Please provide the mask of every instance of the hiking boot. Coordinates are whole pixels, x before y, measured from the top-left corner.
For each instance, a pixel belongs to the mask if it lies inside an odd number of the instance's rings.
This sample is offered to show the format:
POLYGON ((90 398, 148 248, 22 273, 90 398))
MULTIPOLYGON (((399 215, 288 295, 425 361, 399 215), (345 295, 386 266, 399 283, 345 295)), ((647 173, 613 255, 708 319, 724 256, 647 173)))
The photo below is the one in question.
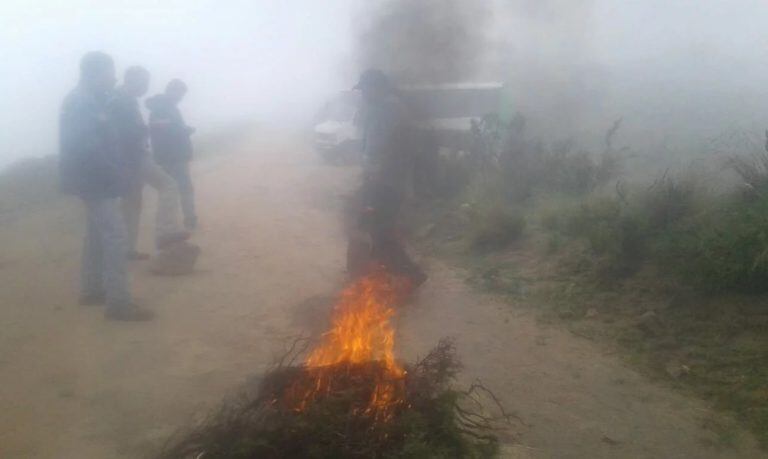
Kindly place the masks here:
POLYGON ((140 307, 133 304, 117 307, 110 307, 105 310, 105 318, 109 320, 139 322, 152 320, 155 316, 154 312, 140 307))
POLYGON ((186 241, 172 245, 165 250, 160 251, 151 264, 150 270, 153 274, 158 275, 172 276, 190 274, 194 272, 194 267, 201 251, 199 247, 186 241))
POLYGON ((128 260, 133 261, 142 261, 150 259, 150 255, 146 253, 141 252, 134 250, 133 250, 129 252, 127 256, 128 260))
POLYGON ((82 306, 100 306, 105 305, 106 299, 104 294, 88 294, 86 295, 81 295, 79 299, 79 304, 82 306))
POLYGON ((191 235, 188 231, 179 231, 167 234, 158 237, 156 245, 159 250, 163 250, 173 245, 178 243, 183 242, 189 239, 191 235))

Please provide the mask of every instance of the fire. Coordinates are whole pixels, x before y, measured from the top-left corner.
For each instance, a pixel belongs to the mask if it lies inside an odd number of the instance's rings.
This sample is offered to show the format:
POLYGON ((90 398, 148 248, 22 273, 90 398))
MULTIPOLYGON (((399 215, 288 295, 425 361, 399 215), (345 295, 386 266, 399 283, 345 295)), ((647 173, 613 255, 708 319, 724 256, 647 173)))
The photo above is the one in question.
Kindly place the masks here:
POLYGON ((395 306, 403 291, 394 277, 379 269, 353 283, 343 291, 333 313, 332 328, 324 334, 321 342, 307 357, 305 365, 312 380, 311 384, 299 383, 288 393, 295 409, 302 411, 315 399, 339 389, 339 384, 349 384, 356 376, 374 382, 367 406, 363 408, 364 412, 384 421, 391 416, 393 409, 404 402, 403 387, 405 371, 396 361, 394 352, 395 332, 390 321, 395 313, 395 306), (367 373, 364 375, 349 375, 353 371, 367 373))

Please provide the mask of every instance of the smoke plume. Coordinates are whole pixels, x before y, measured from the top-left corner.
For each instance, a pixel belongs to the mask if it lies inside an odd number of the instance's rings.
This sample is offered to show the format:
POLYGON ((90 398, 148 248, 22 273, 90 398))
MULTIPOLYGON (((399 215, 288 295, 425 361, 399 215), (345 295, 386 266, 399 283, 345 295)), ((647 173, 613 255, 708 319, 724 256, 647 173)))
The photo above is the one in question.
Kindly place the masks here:
POLYGON ((357 54, 357 60, 361 69, 373 67, 379 68, 390 74, 400 83, 434 83, 453 82, 471 79, 484 65, 485 52, 488 44, 486 31, 492 16, 491 3, 487 0, 391 0, 378 3, 366 12, 359 34, 357 54))

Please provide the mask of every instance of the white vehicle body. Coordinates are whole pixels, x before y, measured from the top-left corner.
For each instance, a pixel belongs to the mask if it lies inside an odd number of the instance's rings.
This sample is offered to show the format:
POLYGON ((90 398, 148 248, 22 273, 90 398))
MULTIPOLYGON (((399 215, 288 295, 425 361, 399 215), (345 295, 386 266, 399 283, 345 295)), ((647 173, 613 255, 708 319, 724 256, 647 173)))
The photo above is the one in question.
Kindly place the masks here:
MULTIPOLYGON (((470 82, 464 83, 412 86, 401 87, 399 91, 413 118, 414 126, 423 133, 429 133, 440 148, 449 148, 453 150, 465 150, 470 142, 470 132, 471 122, 489 114, 498 114, 504 88, 503 82, 470 82)), ((362 134, 355 121, 360 103, 360 95, 353 91, 344 91, 325 104, 318 116, 313 131, 313 140, 315 148, 330 162, 346 162, 359 156, 362 144, 362 134)))
POLYGON ((362 142, 362 135, 355 123, 355 119, 359 105, 359 95, 352 91, 344 91, 325 104, 318 115, 316 123, 313 128, 313 141, 315 149, 326 159, 333 162, 347 160, 359 153, 362 142))
POLYGON ((332 150, 337 148, 346 143, 353 141, 359 141, 361 138, 357 128, 351 120, 347 121, 328 120, 318 123, 314 128, 314 139, 315 147, 320 150, 332 150))
POLYGON ((401 88, 403 99, 410 109, 415 121, 415 126, 423 132, 429 132, 439 147, 460 150, 466 149, 470 141, 471 122, 489 115, 498 115, 503 98, 504 84, 500 82, 468 82, 446 84, 411 86, 401 88))

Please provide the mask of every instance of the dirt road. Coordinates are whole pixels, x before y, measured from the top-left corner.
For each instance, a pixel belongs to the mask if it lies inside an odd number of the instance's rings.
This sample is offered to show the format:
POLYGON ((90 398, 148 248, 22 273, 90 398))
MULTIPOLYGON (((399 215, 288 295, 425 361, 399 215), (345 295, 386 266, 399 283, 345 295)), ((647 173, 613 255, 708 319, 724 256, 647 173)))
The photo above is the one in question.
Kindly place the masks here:
MULTIPOLYGON (((136 295, 159 315, 152 323, 130 324, 105 322, 99 308, 76 306, 75 295, 80 237, 80 211, 75 202, 63 201, 48 209, 0 225, 0 458, 135 458, 148 456, 177 428, 202 415, 251 376, 263 371, 290 336, 322 328, 329 314, 328 298, 343 285, 344 242, 339 214, 343 196, 355 184, 355 169, 322 166, 306 145, 289 137, 258 132, 240 147, 199 161, 195 166, 202 226, 195 238, 204 251, 196 275, 182 278, 153 278, 140 262, 132 265, 136 295)), ((398 319, 400 354, 408 360, 426 352, 443 336, 454 335, 465 366, 464 382, 481 377, 526 424, 514 426, 521 445, 505 447, 507 457, 566 458, 762 458, 747 434, 737 435, 736 447, 718 447, 723 434, 706 427, 713 415, 704 404, 651 383, 592 345, 556 328, 539 326, 531 314, 472 291, 464 283, 460 272, 425 257, 431 278, 415 303, 404 310, 398 319)))

